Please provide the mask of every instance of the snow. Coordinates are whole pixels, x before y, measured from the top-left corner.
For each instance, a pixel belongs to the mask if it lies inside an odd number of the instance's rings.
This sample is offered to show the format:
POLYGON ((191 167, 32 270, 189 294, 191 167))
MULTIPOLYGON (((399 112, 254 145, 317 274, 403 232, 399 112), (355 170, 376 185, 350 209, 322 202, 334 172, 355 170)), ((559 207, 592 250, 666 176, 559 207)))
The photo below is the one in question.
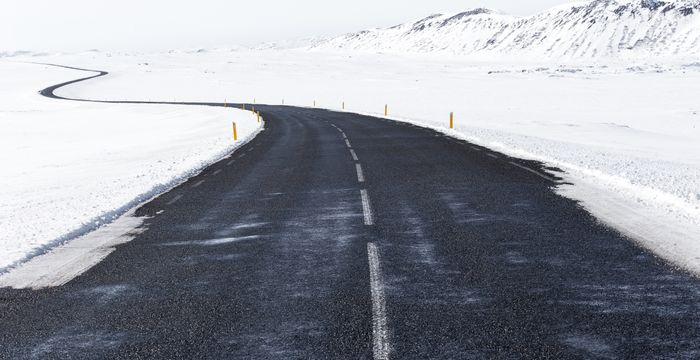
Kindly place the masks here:
POLYGON ((348 34, 324 41, 311 44, 313 49, 395 53, 435 53, 465 55, 493 60, 507 58, 513 60, 532 59, 595 59, 611 57, 641 59, 652 57, 676 58, 681 57, 697 57, 700 53, 700 0, 672 0, 650 4, 640 0, 595 0, 557 6, 535 15, 526 17, 509 16, 487 9, 478 9, 456 14, 439 15, 385 29, 379 29, 348 34))
POLYGON ((134 54, 102 54, 63 56, 51 60, 74 65, 115 71, 114 76, 60 90, 63 96, 88 96, 99 99, 117 98, 207 101, 230 99, 251 103, 255 98, 260 103, 313 106, 339 110, 344 100, 348 111, 381 115, 386 103, 392 119, 422 124, 516 157, 534 159, 564 170, 566 179, 575 186, 563 186, 557 191, 578 201, 599 218, 665 258, 683 267, 700 273, 700 167, 700 103, 696 100, 700 89, 700 68, 684 61, 658 63, 654 62, 611 61, 605 65, 534 63, 485 62, 455 57, 404 56, 299 50, 235 51, 220 49, 204 53, 134 54), (450 111, 455 113, 456 130, 447 129, 450 111))
MULTIPOLYGON (((41 65, 0 61, 0 120, 3 130, 0 134, 0 161, 3 165, 0 190, 0 272, 19 262, 111 221, 137 204, 168 189, 234 149, 231 137, 231 121, 237 121, 239 140, 251 137, 259 128, 256 118, 250 113, 232 109, 192 106, 98 104, 54 100, 39 96, 38 91, 48 86, 85 76, 89 73, 41 65)), ((28 61, 38 61, 34 56, 28 61)), ((123 93, 126 99, 128 90, 123 93)))

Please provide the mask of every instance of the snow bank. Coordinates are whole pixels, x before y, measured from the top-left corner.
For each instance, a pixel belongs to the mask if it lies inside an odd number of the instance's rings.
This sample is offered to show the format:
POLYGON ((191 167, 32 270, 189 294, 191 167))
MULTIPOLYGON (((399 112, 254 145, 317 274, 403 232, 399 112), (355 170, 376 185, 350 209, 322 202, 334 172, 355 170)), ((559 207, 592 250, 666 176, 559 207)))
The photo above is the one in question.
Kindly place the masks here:
POLYGON ((314 99, 320 108, 339 109, 344 100, 349 111, 380 114, 387 103, 392 117, 446 130, 449 113, 455 111, 457 128, 449 133, 515 156, 539 160, 566 170, 574 188, 559 189, 564 194, 578 200, 603 220, 617 227, 666 258, 700 273, 700 251, 696 245, 700 236, 700 104, 700 67, 692 64, 621 63, 595 66, 536 64, 481 63, 457 59, 434 59, 418 57, 297 51, 219 51, 200 54, 164 54, 121 56, 63 57, 64 63, 95 68, 120 69, 117 76, 68 88, 61 94, 72 96, 92 96, 96 98, 185 99, 204 101, 231 99, 238 101, 278 104, 284 99, 287 105, 311 106, 314 99))
POLYGON ((54 100, 41 97, 37 91, 51 85, 86 76, 85 72, 31 64, 0 62, 0 76, 3 80, 0 86, 0 162, 3 166, 0 184, 0 271, 34 254, 107 223, 133 206, 171 187, 234 149, 231 139, 231 121, 236 119, 240 138, 250 137, 259 128, 256 119, 249 113, 231 109, 188 106, 99 104, 54 100))

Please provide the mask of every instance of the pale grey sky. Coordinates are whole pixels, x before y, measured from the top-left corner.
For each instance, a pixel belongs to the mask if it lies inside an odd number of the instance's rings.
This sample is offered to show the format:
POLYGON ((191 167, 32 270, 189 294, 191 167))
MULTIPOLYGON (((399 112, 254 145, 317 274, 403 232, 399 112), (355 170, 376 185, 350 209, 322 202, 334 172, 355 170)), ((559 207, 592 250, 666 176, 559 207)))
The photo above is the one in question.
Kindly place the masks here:
POLYGON ((432 14, 458 12, 477 7, 488 7, 516 15, 528 15, 572 0, 408 0, 356 0, 352 1, 304 0, 251 0, 246 2, 226 0, 202 0, 194 1, 172 0, 3 0, 0 6, 0 51, 28 50, 43 51, 80 51, 95 48, 105 50, 162 50, 166 49, 242 45, 318 35, 332 35, 369 28, 390 26, 432 14))

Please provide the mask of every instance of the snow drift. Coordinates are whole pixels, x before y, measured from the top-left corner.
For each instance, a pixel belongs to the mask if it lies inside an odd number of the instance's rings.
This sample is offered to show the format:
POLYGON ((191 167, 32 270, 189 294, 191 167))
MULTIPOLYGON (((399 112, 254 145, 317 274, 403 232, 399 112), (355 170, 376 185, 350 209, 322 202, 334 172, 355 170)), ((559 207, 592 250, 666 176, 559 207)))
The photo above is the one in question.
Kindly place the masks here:
POLYGON ((608 0, 596 0, 589 2, 562 5, 529 17, 517 17, 506 15, 487 9, 477 9, 453 15, 433 15, 418 21, 395 26, 387 29, 378 29, 348 34, 312 45, 311 49, 334 50, 342 49, 375 52, 410 53, 428 53, 443 52, 458 55, 493 57, 512 56, 540 59, 589 59, 603 57, 641 58, 650 57, 700 57, 700 0, 673 0, 669 1, 647 0, 622 1, 608 0))

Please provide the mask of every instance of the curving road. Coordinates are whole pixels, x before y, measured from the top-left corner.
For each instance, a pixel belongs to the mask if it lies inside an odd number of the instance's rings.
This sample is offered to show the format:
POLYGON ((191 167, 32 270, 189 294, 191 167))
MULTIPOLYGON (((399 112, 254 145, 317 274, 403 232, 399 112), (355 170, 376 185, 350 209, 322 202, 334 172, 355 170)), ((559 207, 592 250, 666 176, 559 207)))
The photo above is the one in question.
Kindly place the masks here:
MULTIPOLYGON (((138 208, 135 215, 145 217, 144 230, 97 265, 65 285, 38 290, 0 288, 0 358, 219 359, 320 359, 533 358, 539 359, 618 358, 696 358, 700 356, 700 281, 662 262, 615 231, 600 224, 573 201, 556 195, 552 188, 556 183, 538 163, 510 158, 424 128, 356 114, 281 106, 257 106, 266 120, 266 130, 227 158, 176 188, 138 208)), ((53 90, 71 82, 46 89, 43 94, 53 96, 53 90)), ((224 106, 220 104, 186 103, 196 105, 224 106)))

